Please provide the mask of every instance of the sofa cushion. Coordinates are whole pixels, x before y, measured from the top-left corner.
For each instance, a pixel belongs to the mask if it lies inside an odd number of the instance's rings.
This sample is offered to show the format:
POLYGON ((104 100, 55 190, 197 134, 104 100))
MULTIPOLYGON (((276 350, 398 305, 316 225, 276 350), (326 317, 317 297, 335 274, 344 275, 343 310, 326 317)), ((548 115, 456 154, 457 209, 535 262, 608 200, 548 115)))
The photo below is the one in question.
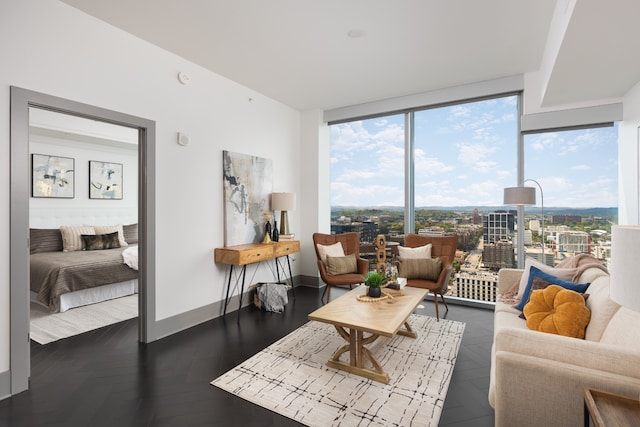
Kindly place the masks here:
POLYGON ((606 344, 610 344, 622 347, 640 353, 640 327, 630 327, 630 325, 640 325, 640 313, 623 307, 621 307, 613 316, 605 329, 600 342, 606 344))
POLYGON ((545 289, 549 284, 557 285, 567 289, 575 291, 580 293, 584 293, 590 284, 580 284, 559 278, 543 271, 535 266, 531 265, 528 282, 523 293, 522 293, 520 302, 514 307, 517 309, 522 311, 524 307, 528 302, 534 284, 537 280, 537 289, 545 289))
MULTIPOLYGON (((604 332, 615 313, 619 310, 620 306, 609 298, 609 276, 605 274, 600 276, 595 279, 586 291, 590 296, 586 303, 591 312, 591 320, 586 330, 585 339, 591 341, 600 341, 604 332)), ((585 277, 584 273, 581 277, 585 277)))
POLYGON ((578 268, 554 268, 540 262, 532 258, 528 257, 525 260, 525 267, 519 283, 518 297, 522 299, 526 287, 528 283, 530 271, 530 267, 534 266, 538 269, 564 280, 571 280, 578 270, 578 268))
POLYGON ((355 254, 351 254, 347 256, 334 256, 328 255, 326 256, 327 274, 332 275, 338 275, 358 272, 357 266, 357 262, 355 254))
POLYGON ((526 324, 528 328, 533 330, 576 338, 585 338, 585 329, 589 322, 591 314, 585 303, 584 297, 577 292, 563 288, 557 285, 551 285, 543 290, 537 290, 532 293, 529 301, 524 308, 524 312, 527 319, 526 324))

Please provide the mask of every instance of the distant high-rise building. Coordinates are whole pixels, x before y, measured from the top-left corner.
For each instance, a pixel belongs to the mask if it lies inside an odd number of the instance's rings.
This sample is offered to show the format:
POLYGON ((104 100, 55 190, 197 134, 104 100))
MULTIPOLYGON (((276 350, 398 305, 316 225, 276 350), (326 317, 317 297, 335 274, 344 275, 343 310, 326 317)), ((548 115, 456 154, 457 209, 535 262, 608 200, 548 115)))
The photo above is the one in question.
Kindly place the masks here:
POLYGON ((484 267, 494 270, 498 270, 501 268, 511 268, 515 267, 515 257, 513 244, 510 242, 499 242, 497 243, 488 243, 483 246, 482 258, 484 267))
POLYGON ((489 213, 483 216, 483 243, 487 244, 490 243, 496 243, 502 241, 511 241, 513 236, 515 227, 514 218, 512 214, 505 211, 494 211, 496 212, 489 213))
POLYGON ((482 216, 479 212, 477 208, 475 208, 473 212, 472 221, 472 223, 477 225, 482 223, 482 216))
POLYGON ((581 231, 565 231, 557 233, 556 238, 558 252, 574 254, 579 253, 591 253, 591 238, 589 234, 581 231))
POLYGON ((452 287, 452 295, 473 300, 496 302, 497 276, 498 275, 489 273, 475 273, 461 272, 455 274, 455 283, 452 287))

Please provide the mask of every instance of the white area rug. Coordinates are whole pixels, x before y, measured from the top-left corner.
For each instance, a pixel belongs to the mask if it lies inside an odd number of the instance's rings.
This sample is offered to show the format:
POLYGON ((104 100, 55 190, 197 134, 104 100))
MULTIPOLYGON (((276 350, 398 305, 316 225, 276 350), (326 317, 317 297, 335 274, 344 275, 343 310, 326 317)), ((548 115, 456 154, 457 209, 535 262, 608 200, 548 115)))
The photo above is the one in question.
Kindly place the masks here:
POLYGON ((62 313, 51 314, 48 309, 31 301, 30 310, 30 338, 40 344, 45 344, 92 330, 136 317, 138 313, 138 295, 132 295, 86 306, 74 308, 62 313))
MULTIPOLYGON (((379 338, 374 353, 385 371, 391 376, 387 385, 339 370, 329 368, 326 363, 336 350, 345 344, 333 326, 318 322, 309 322, 228 372, 214 380, 211 384, 275 412, 310 426, 437 426, 439 421, 464 330, 464 323, 418 315, 411 315, 409 322, 418 335, 417 339, 400 336, 391 339, 379 338)), ((343 354, 341 360, 346 360, 347 354, 343 354)))

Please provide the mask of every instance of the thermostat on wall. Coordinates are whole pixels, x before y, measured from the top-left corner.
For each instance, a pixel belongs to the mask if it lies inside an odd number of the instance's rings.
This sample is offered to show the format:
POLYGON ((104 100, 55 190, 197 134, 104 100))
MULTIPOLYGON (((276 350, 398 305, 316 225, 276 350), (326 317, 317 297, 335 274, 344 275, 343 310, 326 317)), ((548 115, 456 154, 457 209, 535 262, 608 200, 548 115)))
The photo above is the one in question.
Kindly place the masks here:
POLYGON ((187 146, 189 143, 189 138, 186 134, 179 132, 178 131, 177 140, 178 144, 182 146, 187 146))

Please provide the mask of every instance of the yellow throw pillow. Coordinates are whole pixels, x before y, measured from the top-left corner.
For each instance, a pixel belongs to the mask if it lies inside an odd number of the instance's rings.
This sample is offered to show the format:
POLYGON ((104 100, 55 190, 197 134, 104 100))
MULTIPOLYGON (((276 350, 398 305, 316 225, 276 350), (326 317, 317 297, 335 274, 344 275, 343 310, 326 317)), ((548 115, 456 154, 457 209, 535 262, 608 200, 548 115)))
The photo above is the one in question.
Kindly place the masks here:
POLYGON ((557 285, 551 285, 544 289, 532 291, 529 302, 525 306, 523 311, 526 317, 526 324, 529 329, 554 334, 583 339, 585 335, 585 330, 590 320, 590 311, 586 306, 584 297, 577 292, 563 288, 557 285))

